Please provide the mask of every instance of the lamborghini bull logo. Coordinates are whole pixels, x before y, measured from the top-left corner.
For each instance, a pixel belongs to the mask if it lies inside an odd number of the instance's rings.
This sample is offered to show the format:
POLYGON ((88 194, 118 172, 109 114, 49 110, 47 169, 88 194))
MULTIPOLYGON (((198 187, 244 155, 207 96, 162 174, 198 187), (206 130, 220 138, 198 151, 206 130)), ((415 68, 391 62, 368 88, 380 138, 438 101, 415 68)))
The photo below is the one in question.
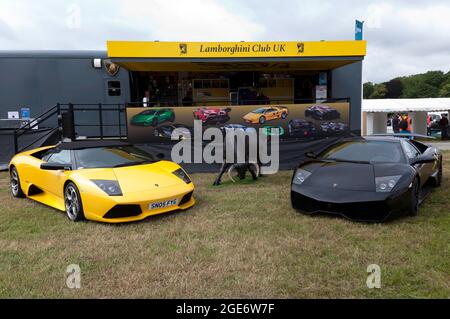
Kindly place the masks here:
POLYGON ((183 43, 180 43, 179 47, 180 51, 180 55, 184 55, 187 54, 187 44, 183 43))
POLYGON ((120 67, 116 64, 112 62, 109 60, 103 60, 103 63, 105 68, 107 72, 110 76, 115 76, 119 71, 120 67))

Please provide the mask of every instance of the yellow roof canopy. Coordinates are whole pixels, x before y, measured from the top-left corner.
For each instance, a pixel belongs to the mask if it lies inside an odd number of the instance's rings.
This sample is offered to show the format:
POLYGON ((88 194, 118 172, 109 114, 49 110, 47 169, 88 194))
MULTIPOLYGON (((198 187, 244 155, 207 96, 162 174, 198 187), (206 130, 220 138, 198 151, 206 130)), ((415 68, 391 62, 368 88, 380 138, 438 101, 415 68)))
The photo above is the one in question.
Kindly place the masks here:
POLYGON ((119 41, 108 41, 107 45, 109 58, 114 62, 131 71, 206 71, 273 70, 320 70, 331 69, 363 59, 366 53, 366 41, 331 41, 309 42, 141 42, 119 41))

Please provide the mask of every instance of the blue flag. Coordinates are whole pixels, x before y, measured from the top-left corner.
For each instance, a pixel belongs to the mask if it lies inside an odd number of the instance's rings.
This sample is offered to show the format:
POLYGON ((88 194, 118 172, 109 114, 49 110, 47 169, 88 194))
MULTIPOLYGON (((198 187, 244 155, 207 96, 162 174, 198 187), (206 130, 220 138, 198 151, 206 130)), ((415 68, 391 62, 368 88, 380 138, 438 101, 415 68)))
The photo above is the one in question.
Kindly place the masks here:
POLYGON ((356 20, 355 27, 355 40, 363 40, 363 21, 356 20))

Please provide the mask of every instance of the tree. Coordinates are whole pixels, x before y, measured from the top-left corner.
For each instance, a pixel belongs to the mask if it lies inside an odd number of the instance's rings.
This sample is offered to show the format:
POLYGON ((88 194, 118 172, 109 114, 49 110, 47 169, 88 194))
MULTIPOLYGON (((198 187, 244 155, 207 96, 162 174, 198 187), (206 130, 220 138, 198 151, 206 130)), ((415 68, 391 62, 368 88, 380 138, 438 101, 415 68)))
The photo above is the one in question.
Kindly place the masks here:
POLYGON ((403 84, 399 77, 391 80, 390 81, 385 83, 386 89, 387 89, 386 98, 398 98, 402 96, 403 90, 403 84))
POLYGON ((363 95, 364 99, 369 99, 372 94, 374 90, 374 86, 372 82, 367 82, 363 84, 363 95))
POLYGON ((447 83, 446 83, 440 88, 439 93, 439 97, 450 97, 450 81, 447 83))
POLYGON ((372 94, 371 94, 369 98, 372 99, 381 99, 386 97, 387 89, 385 84, 381 83, 382 84, 377 84, 374 86, 374 90, 372 94))
POLYGON ((416 75, 427 84, 434 87, 440 87, 442 83, 446 80, 446 75, 441 71, 428 71, 427 73, 416 75))
POLYGON ((450 72, 445 73, 441 71, 427 71, 429 72, 403 77, 398 77, 386 82, 378 84, 375 84, 371 82, 364 83, 363 90, 363 94, 364 98, 423 98, 446 97, 450 97, 450 72))
POLYGON ((429 84, 424 82, 422 78, 418 77, 411 77, 403 79, 403 85, 404 87, 402 97, 405 98, 431 98, 438 97, 439 89, 429 84))
POLYGON ((439 96, 439 88, 446 79, 446 75, 441 71, 429 71, 422 74, 418 74, 406 77, 400 78, 404 87, 402 97, 407 98, 430 98, 439 96))

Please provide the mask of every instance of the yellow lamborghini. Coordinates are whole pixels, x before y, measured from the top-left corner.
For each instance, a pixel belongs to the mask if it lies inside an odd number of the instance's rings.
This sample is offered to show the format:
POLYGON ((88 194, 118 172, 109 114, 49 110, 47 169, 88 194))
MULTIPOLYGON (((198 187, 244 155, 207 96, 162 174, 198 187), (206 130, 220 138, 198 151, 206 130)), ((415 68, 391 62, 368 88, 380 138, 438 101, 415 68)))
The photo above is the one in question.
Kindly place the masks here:
POLYGON ((278 106, 266 106, 268 107, 263 107, 255 110, 245 115, 243 118, 245 122, 255 124, 263 124, 267 121, 273 120, 281 118, 282 119, 286 119, 289 113, 288 107, 278 106))
POLYGON ((73 221, 79 221, 84 219, 112 223, 127 222, 141 220, 149 216, 165 213, 179 209, 183 210, 195 205, 195 200, 193 196, 194 186, 188 175, 179 165, 169 161, 164 161, 130 144, 119 141, 86 141, 65 142, 55 146, 40 148, 18 154, 13 157, 9 165, 11 193, 15 198, 27 197, 65 212, 68 218, 73 221))

